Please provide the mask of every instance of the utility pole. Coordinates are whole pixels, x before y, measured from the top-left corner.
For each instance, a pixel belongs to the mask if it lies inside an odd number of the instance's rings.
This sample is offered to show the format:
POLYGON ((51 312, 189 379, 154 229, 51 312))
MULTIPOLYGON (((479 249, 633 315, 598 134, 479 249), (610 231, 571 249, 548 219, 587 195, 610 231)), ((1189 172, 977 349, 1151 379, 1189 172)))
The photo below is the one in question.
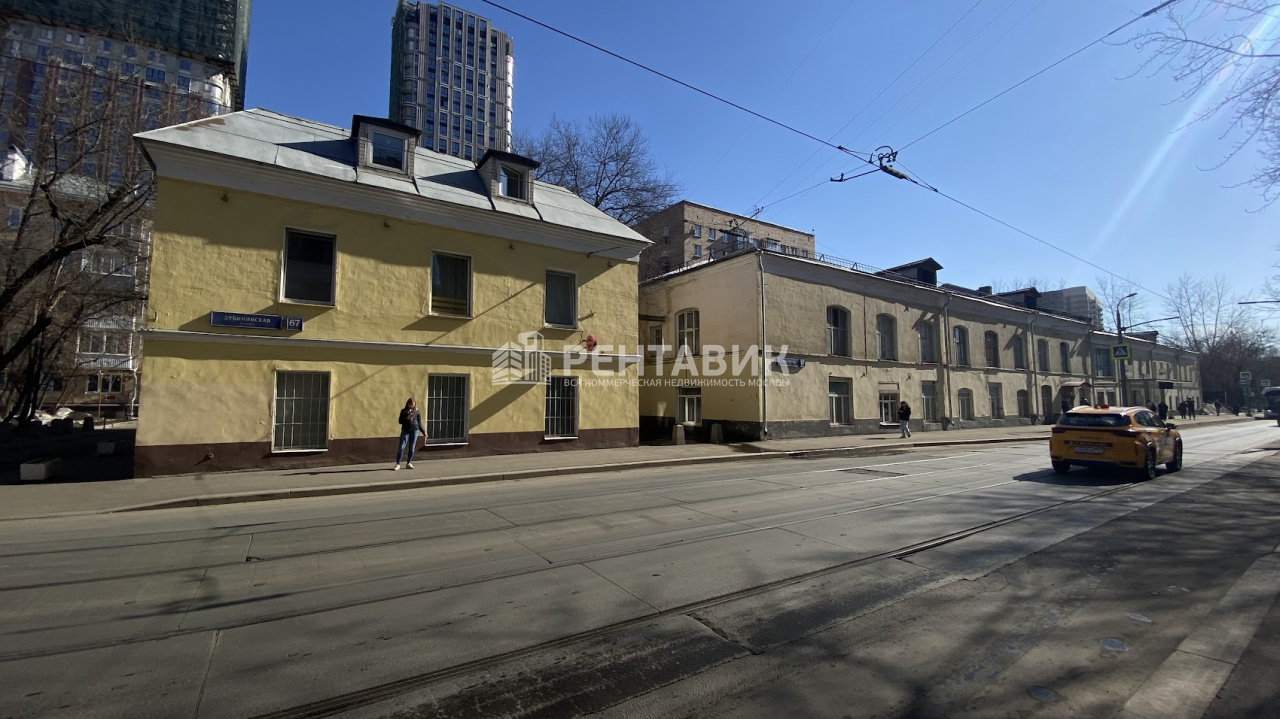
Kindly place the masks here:
MULTIPOLYGON (((1115 360, 1119 366, 1120 406, 1126 406, 1129 404, 1127 381, 1127 360, 1115 360)), ((1125 296, 1116 303, 1115 314, 1117 345, 1122 345, 1124 342, 1123 332, 1125 328, 1121 321, 1120 305, 1127 299, 1137 296, 1136 292, 1125 296)))

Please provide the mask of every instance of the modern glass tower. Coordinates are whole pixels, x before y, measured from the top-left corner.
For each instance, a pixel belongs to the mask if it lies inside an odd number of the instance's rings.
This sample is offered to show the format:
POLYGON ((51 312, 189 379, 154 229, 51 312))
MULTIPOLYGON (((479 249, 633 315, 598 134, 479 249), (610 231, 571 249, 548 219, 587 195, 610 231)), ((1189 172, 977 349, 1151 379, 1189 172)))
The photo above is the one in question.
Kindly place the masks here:
POLYGON ((487 149, 511 150, 511 131, 513 54, 511 37, 492 27, 487 19, 446 4, 400 0, 393 18, 389 118, 422 130, 421 146, 469 160, 478 160, 487 149))

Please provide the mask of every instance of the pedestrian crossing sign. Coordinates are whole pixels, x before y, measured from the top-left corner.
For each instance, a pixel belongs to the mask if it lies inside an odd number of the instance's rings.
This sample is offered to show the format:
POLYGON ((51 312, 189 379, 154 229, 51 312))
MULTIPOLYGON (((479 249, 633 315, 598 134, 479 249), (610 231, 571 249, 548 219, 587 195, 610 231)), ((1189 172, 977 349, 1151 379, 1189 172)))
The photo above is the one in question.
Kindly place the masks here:
POLYGON ((1115 360, 1126 360, 1130 359, 1130 345, 1126 344, 1120 344, 1112 346, 1112 358, 1115 360))

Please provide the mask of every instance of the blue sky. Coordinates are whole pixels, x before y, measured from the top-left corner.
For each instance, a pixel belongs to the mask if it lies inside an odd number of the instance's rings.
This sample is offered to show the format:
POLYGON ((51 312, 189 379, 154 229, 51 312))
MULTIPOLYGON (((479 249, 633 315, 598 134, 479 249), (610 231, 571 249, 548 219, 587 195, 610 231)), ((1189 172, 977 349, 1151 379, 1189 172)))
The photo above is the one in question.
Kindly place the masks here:
MULTIPOLYGON (((1097 46, 901 153, 900 163, 951 195, 1158 292, 1179 275, 1228 275, 1240 292, 1254 292, 1271 272, 1280 238, 1280 204, 1256 213, 1262 202, 1254 189, 1225 187, 1249 179, 1258 155, 1250 149, 1221 169, 1204 172, 1227 152, 1223 119, 1185 126, 1192 104, 1173 102, 1182 89, 1164 74, 1135 73, 1142 59, 1131 46, 1097 46)), ((805 0, 791 4, 746 0, 615 2, 508 0, 503 4, 809 132, 858 150, 902 145, 1144 11, 1154 0, 983 0, 948 36, 839 135, 835 133, 974 4, 971 0, 884 3, 850 0, 805 0)), ((518 130, 538 131, 552 115, 580 120, 597 113, 628 113, 646 129, 657 161, 675 174, 691 201, 744 213, 858 164, 828 148, 802 164, 820 146, 474 0, 456 1, 514 36, 515 59, 514 123, 518 130)), ((932 255, 944 266, 939 279, 969 286, 1033 276, 1090 285, 1099 272, 917 187, 879 173, 843 184, 831 183, 765 209, 759 218, 817 233, 819 250, 882 268, 932 255)), ((254 1, 246 104, 346 126, 354 113, 386 115, 393 0, 258 0, 254 1)))

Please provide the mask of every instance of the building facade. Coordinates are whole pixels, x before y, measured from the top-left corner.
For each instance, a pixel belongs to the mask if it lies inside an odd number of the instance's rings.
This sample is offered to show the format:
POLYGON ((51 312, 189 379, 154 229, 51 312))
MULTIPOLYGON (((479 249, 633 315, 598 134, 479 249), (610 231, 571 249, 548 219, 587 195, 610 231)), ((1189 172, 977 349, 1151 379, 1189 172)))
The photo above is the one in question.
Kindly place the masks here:
POLYGON ((784 254, 809 258, 817 253, 814 234, 729 213, 685 200, 677 203, 636 224, 634 229, 654 243, 641 257, 640 278, 646 279, 718 256, 738 251, 748 245, 756 245, 784 254))
MULTIPOLYGON (((684 424, 687 436, 709 438, 716 423, 727 441, 896 431, 899 402, 912 406, 912 430, 1007 426, 1055 421, 1063 406, 1115 400, 1114 369, 1109 357, 1115 337, 1094 331, 1088 321, 1036 308, 1034 291, 1006 298, 937 286, 936 273, 942 267, 930 259, 883 271, 752 246, 642 282, 640 292, 640 331, 650 344, 667 346, 647 356, 643 375, 670 379, 642 384, 640 397, 642 437, 668 437, 674 424, 684 424), (762 381, 722 382, 710 377, 698 359, 714 351, 746 366, 742 347, 785 353, 783 358, 764 357, 759 366, 769 371, 762 381), (683 352, 693 361, 677 362, 683 352)), ((1195 355, 1153 344, 1135 351, 1141 375, 1152 352, 1163 363, 1150 371, 1176 373, 1179 392, 1199 396, 1195 355)))
POLYGON ((1049 310, 1054 310, 1086 318, 1092 322, 1095 328, 1100 329, 1104 326, 1103 321, 1101 304, 1096 296, 1088 287, 1081 286, 1042 292, 1039 297, 1040 306, 1049 310))
POLYGON ((255 110, 145 133, 137 138, 158 173, 152 276, 135 466, 137 476, 250 467, 289 467, 372 461, 392 463, 399 411, 412 396, 422 409, 428 451, 450 456, 630 445, 636 443, 637 388, 631 382, 639 358, 616 348, 635 347, 636 261, 648 241, 565 190, 531 180, 536 164, 506 152, 488 151, 478 164, 418 148, 418 130, 386 120, 356 116, 350 130, 255 110), (583 383, 590 373, 563 353, 586 352, 617 382, 583 383))
POLYGON ((487 19, 448 4, 400 0, 393 17, 390 90, 388 117, 421 130, 420 143, 424 147, 468 160, 478 160, 487 149, 511 150, 514 57, 511 37, 492 27, 487 19))

